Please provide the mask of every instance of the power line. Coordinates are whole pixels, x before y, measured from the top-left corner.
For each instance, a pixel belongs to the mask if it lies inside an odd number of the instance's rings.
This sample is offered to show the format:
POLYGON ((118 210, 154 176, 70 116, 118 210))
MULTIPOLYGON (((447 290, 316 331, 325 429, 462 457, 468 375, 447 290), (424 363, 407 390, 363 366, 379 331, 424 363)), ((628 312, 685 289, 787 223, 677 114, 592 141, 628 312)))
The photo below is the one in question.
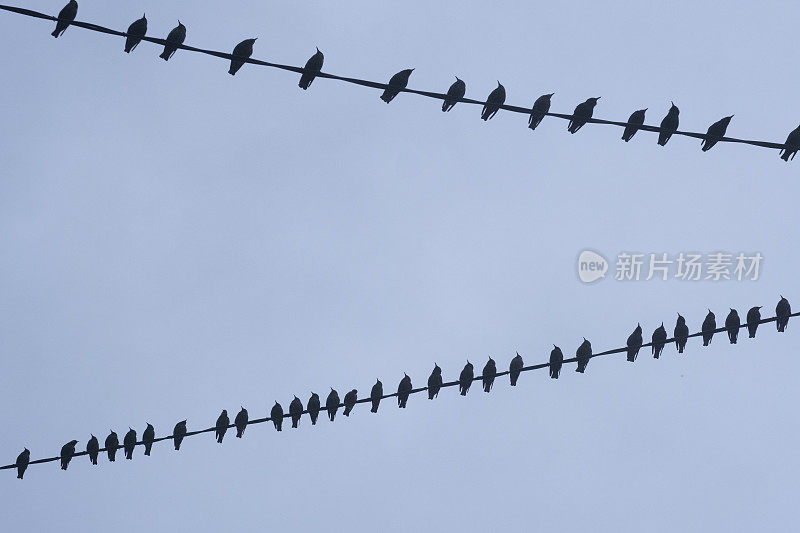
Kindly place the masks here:
MULTIPOLYGON (((626 346, 592 354, 589 359, 620 353, 626 353, 628 348, 626 346)), ((551 367, 550 362, 521 367, 520 372, 527 372, 551 367)), ((186 438, 201 434, 215 432, 216 426, 209 428, 187 432, 183 437, 186 438)), ((60 456, 56 456, 29 461, 29 465, 48 463, 60 460, 60 456)), ((259 424, 272 421, 271 416, 249 420, 247 425, 259 424)), ((460 384, 459 380, 443 382, 440 388, 446 388, 456 386, 460 384)), ((151 442, 155 443, 174 439, 174 434, 156 438, 151 442)), ((429 387, 412 388, 408 395, 428 391, 429 387)), ((777 321, 777 316, 759 320, 758 325, 777 321)), ((496 372, 495 379, 511 374, 510 370, 496 372)), ((359 399, 354 403, 358 404, 371 402, 372 398, 368 396, 359 399)), ((398 392, 381 395, 381 401, 388 398, 398 397, 398 392)), ((564 358, 562 364, 578 362, 577 356, 570 358, 564 358)), ((10 464, 4 466, 0 466, 0 470, 15 469, 17 464, 10 464)), ((701 336, 705 333, 701 331, 687 335, 687 339, 701 336)), ((676 337, 669 337, 664 342, 664 347, 676 341, 676 337)), ((727 331, 726 327, 713 329, 713 335, 727 331)), ((75 452, 72 458, 88 455, 87 451, 75 452)), ((483 380, 483 375, 472 377, 470 383, 483 380)), ((653 342, 642 343, 641 349, 653 346, 653 342)), ((739 329, 748 328, 748 322, 740 324, 739 329)), ((800 316, 800 311, 787 315, 791 317, 800 316)), ((144 440, 138 440, 135 445, 139 446, 144 444, 144 440)), ((341 401, 336 407, 337 410, 345 406, 341 401)), ((285 413, 282 418, 291 418, 291 413, 285 413)), ((309 413, 308 409, 304 409, 300 415, 305 415, 309 413)), ((108 448, 102 447, 98 453, 106 452, 108 448)), ((227 429, 235 428, 235 424, 228 424, 227 429)), ((323 406, 319 412, 327 412, 327 408, 323 406)), ((121 449, 125 445, 118 445, 115 449, 121 449)))
MULTIPOLYGON (((390 84, 320 72, 313 73, 318 77, 330 79, 381 90, 388 89, 390 84)), ((794 148, 784 143, 726 137, 721 137, 716 141, 749 145, 780 150, 786 149, 793 150, 794 148)), ((594 124, 611 125, 621 127, 634 127, 638 130, 658 133, 663 130, 659 126, 630 124, 627 122, 590 118, 585 122, 594 124)), ((237 60, 260 66, 274 68, 301 74, 307 71, 301 67, 236 56, 237 60)), ((0 4, 0 10, 49 21, 57 21, 58 17, 28 9, 0 4)), ((127 38, 127 33, 87 22, 73 21, 70 25, 101 33, 127 38)), ((180 44, 175 46, 180 49, 212 56, 228 60, 234 59, 233 54, 180 44)), ((445 101, 449 97, 443 93, 406 88, 392 87, 393 90, 445 101)), ((498 108, 511 112, 530 115, 533 109, 501 103, 498 108)), ((704 140, 710 137, 704 133, 676 130, 672 134, 704 140)), ((569 120, 575 118, 573 114, 537 111, 538 114, 569 120)), ((486 101, 465 98, 451 99, 451 101, 482 106, 486 105, 486 101)), ((166 43, 165 39, 143 36, 141 40, 162 46, 166 43)))

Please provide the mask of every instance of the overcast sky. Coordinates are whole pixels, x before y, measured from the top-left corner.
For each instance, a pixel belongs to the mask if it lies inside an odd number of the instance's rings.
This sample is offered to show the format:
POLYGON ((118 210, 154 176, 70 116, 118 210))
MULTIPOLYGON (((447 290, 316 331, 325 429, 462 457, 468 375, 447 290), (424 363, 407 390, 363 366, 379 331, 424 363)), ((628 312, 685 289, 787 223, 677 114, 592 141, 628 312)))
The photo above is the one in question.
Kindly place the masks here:
MULTIPOLYGON (((190 430, 212 426, 222 408, 265 417, 274 402, 356 388, 365 396, 377 377, 392 391, 406 372, 422 386, 436 361, 453 380, 469 357, 479 371, 490 354, 504 370, 517 350, 529 364, 545 361, 554 342, 571 357, 585 335, 597 351, 621 346, 638 321, 648 337, 663 320, 670 333, 680 311, 695 332, 710 307, 721 323, 729 309, 762 305, 770 317, 781 293, 800 306, 795 228, 800 162, 783 163, 776 151, 723 143, 703 154, 699 140, 676 136, 663 149, 647 131, 624 144, 619 127, 589 126, 570 136, 564 121, 549 117, 532 133, 526 116, 503 112, 484 124, 478 107, 460 104, 444 115, 437 101, 403 93, 387 106, 376 91, 320 78, 304 93, 295 74, 247 65, 233 78, 221 59, 180 51, 166 64, 148 42, 126 56, 121 39, 72 27, 57 40, 46 22, 0 12, 0 58, 3 68, 0 152, 0 392, 0 464, 12 463, 26 445, 34 458, 56 455, 66 441, 142 429, 150 421, 161 436, 185 418, 190 430), (587 248, 614 260, 618 253, 760 252, 764 258, 759 281, 613 281, 582 284, 576 273, 576 257, 587 248)), ((351 416, 277 433, 266 424, 249 427, 242 441, 229 434, 221 446, 208 434, 186 440, 180 453, 164 442, 150 456, 92 466, 81 456, 63 473, 56 463, 31 466, 22 482, 3 470, 0 491, 7 531, 195 530, 368 531, 527 529, 574 531, 677 531, 789 530, 798 520, 797 337, 792 323, 783 335, 770 323, 732 347, 719 334, 707 349, 695 338, 680 358, 671 345, 658 361, 643 353, 634 365, 619 355, 592 360, 583 376, 570 364, 557 382, 541 371, 524 374, 513 390, 503 378, 489 396, 475 386, 466 398, 447 388, 436 401, 413 395, 404 411, 388 400, 376 416, 360 404, 351 416)), ((81 0, 79 19, 123 30, 146 11, 151 35, 165 36, 179 18, 188 28, 187 44, 227 51, 244 38, 257 37, 255 57, 301 66, 319 45, 328 72, 384 81, 398 70, 414 67, 412 88, 445 91, 456 75, 465 80, 469 97, 485 98, 500 79, 512 105, 529 106, 542 93, 555 92, 552 111, 568 113, 587 97, 602 96, 594 116, 621 121, 646 106, 648 124, 658 124, 673 100, 681 108, 681 128, 699 131, 733 113, 729 135, 780 142, 800 123, 795 57, 797 2, 452 2, 97 1, 81 0)), ((57 14, 61 1, 24 0, 25 7, 57 14)))

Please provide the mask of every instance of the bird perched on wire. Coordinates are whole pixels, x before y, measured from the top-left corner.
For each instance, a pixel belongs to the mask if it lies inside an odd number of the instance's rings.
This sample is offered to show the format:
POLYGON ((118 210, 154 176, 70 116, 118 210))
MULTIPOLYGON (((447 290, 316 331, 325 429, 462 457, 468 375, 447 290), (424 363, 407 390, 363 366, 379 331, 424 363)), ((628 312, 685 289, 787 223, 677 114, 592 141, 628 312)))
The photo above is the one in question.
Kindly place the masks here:
POLYGON ((299 87, 305 90, 307 90, 323 67, 324 59, 324 54, 317 47, 315 52, 307 61, 299 82, 299 87))
POLYGON ((652 354, 654 358, 658 359, 660 356, 665 346, 667 337, 667 333, 664 326, 663 321, 662 324, 653 332, 651 341, 652 343, 652 354))
POLYGON ((409 80, 409 78, 414 69, 405 69, 393 75, 390 79, 386 88, 380 97, 384 102, 389 103, 398 95, 401 90, 406 88, 409 80))
POLYGON ((580 373, 584 373, 590 359, 592 355, 592 348, 590 342, 584 338, 583 343, 579 347, 576 352, 577 363, 577 367, 576 371, 580 373))
POLYGON ((312 392, 312 394, 307 403, 307 409, 313 426, 317 421, 321 406, 320 398, 318 394, 312 392))
POLYGON ((702 324, 701 330, 702 334, 703 342, 703 346, 708 346, 713 338, 714 331, 716 328, 716 322, 714 313, 709 310, 702 324))
POLYGON ((551 99, 554 93, 550 93, 541 96, 534 102, 531 113, 529 117, 529 123, 528 127, 532 130, 535 130, 549 111, 551 106, 551 99))
POLYGON ((461 99, 465 96, 466 86, 464 81, 456 77, 456 81, 451 85, 446 94, 446 97, 441 108, 443 112, 449 112, 456 104, 461 99))
POLYGON ((442 369, 436 364, 431 374, 428 379, 427 383, 428 389, 428 395, 429 401, 437 397, 443 383, 442 373, 442 369))
POLYGON ((741 325, 740 317, 735 309, 731 308, 725 322, 725 326, 728 336, 730 344, 736 344, 737 342, 739 329, 741 325))
POLYGON ((780 156, 784 161, 788 162, 790 158, 793 159, 800 147, 800 125, 796 129, 789 133, 782 149, 780 152, 780 156))
POLYGON ((215 427, 215 432, 216 442, 221 444, 227 431, 230 421, 227 410, 223 409, 216 422, 215 427))
POLYGON ((671 101, 671 106, 667 114, 662 121, 660 125, 660 130, 658 140, 658 145, 665 146, 673 134, 676 132, 679 125, 679 108, 671 101))
POLYGON ((330 421, 333 422, 340 403, 340 398, 337 391, 331 387, 331 391, 328 396, 326 400, 326 408, 330 421))
POLYGON ((187 433, 187 420, 177 422, 173 430, 173 435, 174 447, 175 451, 179 451, 183 440, 187 433))
POLYGON ((549 361, 549 374, 552 379, 558 379, 560 374, 563 363, 564 358, 562 350, 558 346, 554 345, 554 349, 551 351, 549 361))
POLYGON ((627 361, 631 362, 635 362, 636 358, 641 347, 643 343, 642 329, 639 323, 627 340, 627 361))
POLYGON ((776 307, 776 318, 777 316, 776 324, 778 332, 784 332, 789 320, 791 313, 791 307, 789 301, 782 296, 776 307))
POLYGON ((289 410, 291 418, 292 428, 297 428, 302 415, 303 409, 303 405, 301 400, 295 395, 291 403, 290 402, 289 410))
POLYGON ((63 34, 69 26, 76 18, 78 10, 78 3, 74 0, 70 0, 62 9, 59 13, 55 30, 50 34, 54 37, 57 38, 63 34))
POLYGON ((683 353, 688 339, 689 331, 688 327, 686 324, 685 318, 678 314, 677 322, 674 331, 673 335, 675 339, 676 347, 679 353, 683 353))
POLYGON ((481 116, 482 120, 487 121, 493 117, 504 103, 506 98, 506 90, 498 80, 498 85, 488 96, 485 104, 482 109, 481 116))
POLYGON ((142 440, 144 447, 144 455, 149 457, 155 436, 154 428, 149 422, 146 428, 143 433, 142 440))
POLYGON ((344 407, 343 416, 349 416, 357 401, 357 389, 353 389, 345 394, 344 401, 344 407))
POLYGON ((625 142, 629 142, 632 137, 633 137, 643 124, 645 119, 645 115, 647 108, 635 111, 629 116, 628 125, 625 127, 622 138, 625 142))
POLYGON ((400 408, 406 408, 406 404, 412 389, 412 382, 410 377, 405 373, 399 384, 397 392, 398 406, 400 408))
POLYGON ((568 131, 573 134, 583 127, 593 115, 593 111, 600 97, 590 98, 583 102, 577 105, 569 122, 568 127, 568 131))
POLYGON ((376 379, 376 383, 372 387, 370 395, 371 403, 371 408, 370 410, 373 414, 378 412, 379 405, 383 395, 383 387, 382 382, 378 379, 376 379))
POLYGON ((251 39, 247 39, 236 45, 232 53, 233 59, 232 57, 229 72, 230 75, 234 75, 239 71, 246 61, 248 59, 252 56, 254 44, 258 38, 253 38, 251 39))
POLYGON ((115 462, 116 452, 119 446, 119 442, 118 435, 112 430, 105 440, 104 445, 106 449, 109 462, 115 462))
POLYGON ((746 315, 749 338, 755 338, 757 329, 761 319, 761 314, 760 312, 761 306, 757 306, 751 308, 746 315))
POLYGON ((282 431, 282 425, 284 413, 282 406, 276 401, 270 412, 270 417, 275 427, 276 431, 282 431))
POLYGON ((132 51, 138 46, 142 39, 146 35, 147 27, 147 20, 145 14, 143 17, 131 23, 128 29, 124 51, 129 54, 132 51))
POLYGON ((482 372, 482 383, 484 392, 489 393, 492 387, 497 373, 496 363, 490 356, 489 359, 485 365, 482 372))
POLYGON ((23 479, 24 474, 29 464, 30 460, 30 450, 29 451, 26 447, 18 456, 16 460, 15 465, 17 469, 17 479, 23 479))
POLYGON ((61 449, 60 456, 60 464, 62 470, 67 470, 68 465, 71 459, 74 455, 76 450, 75 451, 76 444, 79 442, 76 440, 72 440, 64 445, 61 449))
POLYGON ((714 123, 708 128, 706 135, 701 144, 702 151, 705 152, 709 150, 720 140, 724 137, 728 126, 733 116, 732 114, 731 116, 725 117, 714 123))
POLYGON ((511 386, 516 386, 519 377, 524 366, 524 361, 520 354, 517 351, 515 357, 511 361, 509 369, 510 382, 511 386))
POLYGON ((129 432, 124 436, 123 443, 124 454, 126 459, 131 460, 136 443, 136 431, 129 427, 129 432))
POLYGON ((249 420, 249 414, 247 410, 242 406, 240 406, 240 410, 237 414, 234 420, 234 424, 236 429, 236 438, 242 438, 248 424, 249 420))
POLYGON ((462 396, 466 396, 474 378, 474 367, 468 360, 465 366, 462 370, 459 377, 459 391, 462 396))
POLYGON ((164 49, 162 53, 159 57, 167 61, 174 55, 179 47, 184 44, 187 32, 186 27, 178 19, 178 26, 171 30, 166 39, 164 49))
POLYGON ((86 450, 89 457, 92 465, 97 465, 98 463, 99 448, 100 448, 98 439, 92 434, 87 444, 86 450))

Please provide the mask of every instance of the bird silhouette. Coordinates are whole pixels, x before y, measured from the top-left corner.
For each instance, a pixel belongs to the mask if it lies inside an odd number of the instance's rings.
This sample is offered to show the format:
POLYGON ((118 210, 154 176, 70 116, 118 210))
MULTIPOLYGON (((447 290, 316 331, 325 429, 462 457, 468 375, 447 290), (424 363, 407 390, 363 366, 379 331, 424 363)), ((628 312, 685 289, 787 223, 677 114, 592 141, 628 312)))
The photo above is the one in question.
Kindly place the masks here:
POLYGON ((632 137, 633 137, 643 124, 645 119, 645 113, 647 108, 635 111, 629 116, 628 125, 625 127, 622 138, 625 142, 629 142, 632 137))
POLYGON ((406 88, 409 80, 409 78, 414 69, 405 69, 393 75, 388 82, 388 87, 386 87, 380 98, 388 104, 398 95, 401 90, 406 88))
POLYGON ((506 90, 498 80, 498 85, 488 96, 485 104, 482 109, 481 116, 482 120, 487 121, 493 117, 499 110, 500 106, 504 104, 506 97, 506 90))
POLYGON ((761 306, 751 307, 746 316, 749 338, 755 338, 757 329, 761 319, 761 314, 760 312, 761 306))
POLYGON ((452 84, 448 90, 442 106, 442 112, 449 112, 456 104, 461 99, 465 96, 466 86, 464 81, 456 77, 456 81, 452 84))
POLYGON ((337 411, 340 404, 340 398, 338 393, 335 389, 331 388, 331 391, 328 396, 326 400, 326 408, 330 421, 333 422, 337 411))
POLYGON ((658 143, 661 146, 665 146, 677 129, 679 125, 679 108, 671 101, 671 106, 667 114, 662 121, 660 125, 661 131, 659 132, 658 143))
POLYGON ((462 396, 466 396, 474 378, 474 368, 472 364, 467 360, 466 364, 462 370, 459 377, 459 391, 462 396))
POLYGON ((183 440, 187 433, 187 420, 177 422, 173 430, 174 450, 179 451, 183 440))
POLYGON ((29 451, 26 447, 18 456, 16 460, 15 465, 17 469, 17 479, 23 479, 24 474, 29 464, 30 460, 30 450, 29 451))
POLYGON ((324 54, 317 47, 315 52, 307 61, 299 82, 299 87, 305 90, 307 90, 323 67, 324 59, 324 54))
POLYGON ((216 422, 215 427, 215 435, 217 443, 222 443, 225 435, 230 424, 230 420, 228 415, 227 410, 223 409, 216 422))
POLYGON ((78 10, 78 4, 76 0, 71 0, 60 10, 55 30, 50 34, 54 37, 57 38, 63 34, 69 26, 76 18, 78 10))
POLYGON ((579 347, 576 352, 577 362, 577 367, 576 371, 580 373, 584 373, 592 354, 592 348, 590 342, 584 338, 583 343, 579 347))
POLYGON ((76 444, 79 442, 76 440, 72 440, 64 445, 61 449, 60 456, 60 464, 62 470, 67 470, 69 462, 74 455, 76 450, 75 451, 76 444))
POLYGON ((249 414, 247 410, 242 406, 240 406, 240 410, 235 417, 234 422, 236 429, 236 438, 242 438, 245 431, 247 427, 249 420, 249 414))
POLYGON ((791 307, 789 301, 782 296, 776 307, 776 324, 778 332, 784 332, 789 320, 791 313, 791 307))
POLYGON ((91 437, 87 443, 86 451, 90 459, 91 464, 96 465, 98 464, 98 460, 99 448, 100 448, 98 439, 92 434, 91 437))
POLYGON ((784 161, 788 162, 791 157, 792 161, 798 150, 800 150, 800 125, 789 134, 785 142, 785 147, 781 149, 780 156, 784 161))
POLYGON ((568 131, 573 134, 583 127, 593 115, 593 111, 600 97, 590 98, 583 102, 577 105, 569 122, 568 127, 568 131))
POLYGON ((714 331, 716 328, 716 322, 714 313, 709 310, 702 324, 701 330, 702 334, 703 342, 703 346, 708 346, 713 338, 714 331))
POLYGON ((116 452, 119 446, 119 440, 117 434, 112 430, 105 440, 104 445, 106 449, 108 457, 109 462, 114 462, 115 460, 116 452))
POLYGON ((627 361, 631 362, 635 362, 636 359, 643 343, 642 329, 639 323, 627 340, 627 361))
POLYGON ((282 406, 276 401, 270 412, 270 417, 277 431, 282 431, 282 425, 284 413, 282 406))
POLYGON ((558 379, 560 374, 561 369, 563 364, 564 357, 562 351, 558 346, 554 345, 554 349, 551 351, 549 361, 549 374, 552 379, 558 379))
POLYGON ((344 401, 344 405, 343 416, 349 416, 357 402, 357 389, 353 389, 345 394, 344 401))
POLYGON ((397 396, 399 408, 406 408, 406 404, 412 389, 412 385, 411 378, 405 373, 404 376, 401 380, 398 386, 397 396))
POLYGON ((662 324, 653 332, 652 337, 652 355, 657 359, 659 358, 665 346, 667 337, 667 333, 664 326, 663 321, 662 324))
POLYGON ((554 93, 550 93, 541 96, 534 102, 531 113, 529 117, 529 127, 532 131, 538 126, 549 111, 551 106, 551 99, 554 93))
POLYGON ((511 361, 509 369, 510 382, 511 386, 516 386, 519 377, 522 369, 524 365, 523 359, 517 351, 515 357, 511 361))
POLYGON ((232 53, 233 59, 232 57, 229 72, 230 75, 234 75, 239 71, 246 61, 248 59, 252 56, 254 43, 256 42, 257 38, 250 39, 247 39, 236 45, 232 53))
POLYGON ((177 50, 185 41, 187 29, 178 19, 178 26, 171 30, 166 39, 164 49, 159 57, 167 61, 175 54, 177 50))
POLYGON ((724 137, 728 126, 733 116, 732 114, 731 116, 725 117, 714 123, 708 128, 706 135, 701 144, 702 151, 705 152, 709 150, 723 137, 724 137))
POLYGON ((741 323, 738 313, 735 309, 731 308, 725 322, 725 326, 728 336, 729 340, 731 344, 736 344, 741 323))
POLYGON ((131 23, 127 31, 127 36, 124 51, 129 54, 132 51, 138 46, 142 39, 146 35, 147 27, 147 20, 145 14, 143 17, 131 23))
POLYGON ((428 396, 429 400, 431 400, 438 396, 438 395, 443 383, 442 374, 442 369, 436 363, 434 368, 430 376, 429 376, 427 384, 428 388, 428 396))
POLYGON ((317 394, 312 392, 312 394, 307 403, 307 408, 312 424, 315 425, 317 421, 321 406, 320 398, 317 394))
POLYGON ((155 436, 154 428, 149 422, 142 436, 142 441, 144 445, 144 455, 149 456, 150 454, 153 443, 155 436))
POLYGON ((131 460, 136 443, 136 431, 129 427, 129 430, 124 437, 123 442, 124 454, 126 459, 131 460))
POLYGON ((292 428, 297 428, 302 415, 303 409, 303 405, 301 400, 295 395, 290 404, 289 409, 292 424, 292 428))
POLYGON ((685 318, 678 314, 677 322, 674 331, 674 335, 676 346, 679 353, 683 353, 688 339, 689 331, 688 327, 686 324, 685 318))
POLYGON ((378 411, 379 405, 383 395, 383 386, 381 380, 377 379, 371 390, 370 396, 371 402, 371 413, 377 413, 378 411))
POLYGON ((492 387, 497 373, 496 362, 490 357, 483 369, 482 374, 482 383, 484 392, 489 393, 492 387))

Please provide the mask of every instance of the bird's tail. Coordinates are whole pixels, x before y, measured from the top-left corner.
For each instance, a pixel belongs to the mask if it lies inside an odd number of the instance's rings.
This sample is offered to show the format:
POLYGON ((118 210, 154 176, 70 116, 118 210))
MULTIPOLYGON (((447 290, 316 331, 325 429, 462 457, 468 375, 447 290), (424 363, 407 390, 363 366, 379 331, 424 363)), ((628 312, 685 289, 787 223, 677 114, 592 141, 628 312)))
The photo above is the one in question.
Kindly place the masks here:
POLYGON ((301 89, 306 90, 307 90, 310 85, 311 81, 306 76, 302 76, 300 80, 298 85, 301 89))
POLYGON ((17 477, 17 479, 23 479, 23 474, 22 472, 18 472, 17 477))
POLYGON ((661 146, 665 146, 667 143, 670 137, 666 135, 660 135, 658 139, 657 144, 661 146))
POLYGON ((449 101, 445 100, 445 101, 442 106, 442 111, 444 112, 448 112, 453 107, 450 103, 449 101))
POLYGON ((467 390, 466 388, 462 386, 460 389, 460 395, 465 396, 466 396, 467 392, 467 390))
POLYGON ((293 420, 292 421, 292 428, 297 428, 298 426, 298 421, 299 420, 295 419, 293 420))
POLYGON ((158 56, 166 61, 168 61, 169 60, 171 55, 167 49, 166 49, 158 56))
POLYGON ((776 322, 777 326, 777 331, 780 332, 784 332, 788 321, 780 320, 776 322))
POLYGON ((790 155, 788 150, 786 149, 782 149, 780 153, 780 158, 787 162, 789 161, 789 159, 790 155))
POLYGON ((59 30, 57 29, 50 34, 55 38, 58 38, 59 36, 59 30))
POLYGON ((371 408, 370 412, 375 413, 377 413, 378 409, 378 407, 377 405, 373 405, 371 408))
MULTIPOLYGON (((145 449, 144 454, 146 456, 150 456, 150 449, 145 449)), ((218 441, 218 442, 222 442, 220 441, 222 440, 218 441)))
POLYGON ((755 330, 750 330, 749 333, 749 338, 755 338, 755 330))
POLYGON ((517 381, 518 377, 519 376, 515 375, 512 374, 510 378, 511 383, 511 386, 516 386, 517 381))
POLYGON ((96 457, 95 457, 91 459, 91 461, 93 465, 97 465, 98 463, 98 461, 96 457))
POLYGON ((387 91, 384 91, 380 98, 387 104, 391 102, 394 97, 394 95, 387 91))

